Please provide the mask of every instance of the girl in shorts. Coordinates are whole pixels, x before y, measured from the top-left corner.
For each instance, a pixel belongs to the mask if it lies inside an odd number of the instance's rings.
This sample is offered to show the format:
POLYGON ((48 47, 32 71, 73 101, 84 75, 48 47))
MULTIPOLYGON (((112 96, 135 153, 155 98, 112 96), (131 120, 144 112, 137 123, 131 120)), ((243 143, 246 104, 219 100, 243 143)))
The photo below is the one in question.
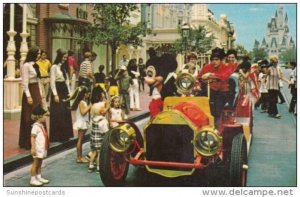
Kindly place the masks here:
POLYGON ((41 186, 45 184, 49 183, 49 180, 42 178, 41 173, 41 168, 43 159, 47 156, 47 151, 49 144, 48 138, 48 134, 45 127, 44 126, 46 118, 45 114, 46 116, 47 111, 44 110, 41 106, 42 105, 39 105, 34 108, 32 112, 31 119, 35 121, 35 122, 32 127, 31 134, 31 152, 33 159, 33 161, 31 171, 31 176, 30 185, 35 186, 41 186))

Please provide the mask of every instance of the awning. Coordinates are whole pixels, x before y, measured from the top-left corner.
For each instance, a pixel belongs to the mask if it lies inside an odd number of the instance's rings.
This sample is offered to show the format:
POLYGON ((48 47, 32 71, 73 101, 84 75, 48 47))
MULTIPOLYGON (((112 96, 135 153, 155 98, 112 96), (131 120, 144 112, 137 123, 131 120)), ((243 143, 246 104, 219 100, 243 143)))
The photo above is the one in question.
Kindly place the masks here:
POLYGON ((49 23, 63 23, 79 25, 87 25, 92 23, 88 21, 83 19, 77 18, 73 16, 68 15, 68 14, 59 13, 57 14, 56 14, 47 18, 44 18, 45 21, 49 23))

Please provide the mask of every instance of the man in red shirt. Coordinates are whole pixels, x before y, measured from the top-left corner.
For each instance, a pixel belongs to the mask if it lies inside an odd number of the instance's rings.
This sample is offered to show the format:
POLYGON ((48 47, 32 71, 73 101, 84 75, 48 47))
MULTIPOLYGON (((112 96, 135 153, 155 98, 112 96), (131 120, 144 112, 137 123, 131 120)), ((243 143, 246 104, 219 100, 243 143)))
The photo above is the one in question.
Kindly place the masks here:
POLYGON ((203 80, 209 80, 210 82, 210 106, 211 112, 215 119, 215 125, 217 128, 218 124, 218 120, 220 117, 224 106, 226 101, 226 97, 228 93, 229 89, 228 79, 232 73, 232 69, 225 64, 224 64, 222 60, 223 60, 225 56, 224 49, 216 48, 212 50, 212 54, 210 59, 211 63, 204 66, 200 72, 198 76, 198 80, 199 78, 202 82, 203 84, 203 80))

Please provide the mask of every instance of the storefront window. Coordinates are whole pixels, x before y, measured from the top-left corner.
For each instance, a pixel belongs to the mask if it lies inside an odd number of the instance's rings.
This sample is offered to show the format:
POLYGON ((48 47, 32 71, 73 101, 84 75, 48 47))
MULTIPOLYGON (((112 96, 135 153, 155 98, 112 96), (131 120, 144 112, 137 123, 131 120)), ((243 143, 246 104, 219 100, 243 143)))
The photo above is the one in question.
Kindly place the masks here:
POLYGON ((55 59, 56 55, 56 51, 61 48, 62 49, 66 50, 66 51, 70 50, 71 46, 71 40, 69 39, 52 39, 52 63, 55 59))
POLYGON ((27 29, 28 32, 30 36, 29 35, 28 42, 28 46, 29 48, 33 46, 34 46, 38 45, 36 43, 36 25, 34 24, 28 24, 27 29))

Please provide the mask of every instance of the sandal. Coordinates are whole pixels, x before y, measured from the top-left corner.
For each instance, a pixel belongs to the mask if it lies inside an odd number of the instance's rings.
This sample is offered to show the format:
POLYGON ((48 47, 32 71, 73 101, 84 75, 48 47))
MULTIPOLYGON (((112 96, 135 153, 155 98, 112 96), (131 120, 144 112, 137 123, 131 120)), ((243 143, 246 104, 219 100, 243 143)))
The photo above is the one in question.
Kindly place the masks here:
POLYGON ((86 158, 82 157, 81 159, 77 159, 77 163, 88 163, 89 162, 86 158))

